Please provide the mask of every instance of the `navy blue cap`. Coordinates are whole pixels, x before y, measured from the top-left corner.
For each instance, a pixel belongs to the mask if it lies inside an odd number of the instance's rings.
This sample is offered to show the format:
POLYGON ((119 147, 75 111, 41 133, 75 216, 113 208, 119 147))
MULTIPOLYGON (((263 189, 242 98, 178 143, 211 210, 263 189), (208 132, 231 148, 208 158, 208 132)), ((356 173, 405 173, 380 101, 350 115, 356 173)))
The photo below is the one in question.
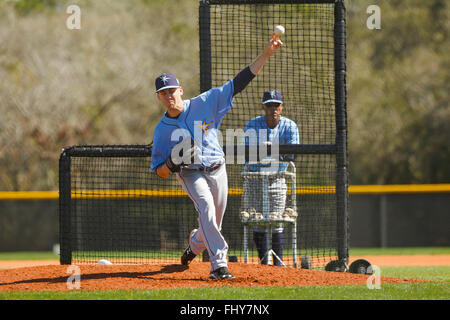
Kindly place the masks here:
POLYGON ((154 92, 158 92, 165 89, 174 88, 179 88, 180 86, 178 79, 173 74, 169 73, 163 73, 155 79, 155 83, 156 91, 154 92))
POLYGON ((263 99, 262 104, 265 104, 273 102, 274 103, 278 103, 282 104, 283 103, 282 98, 282 94, 280 91, 276 90, 266 90, 263 95, 263 99))

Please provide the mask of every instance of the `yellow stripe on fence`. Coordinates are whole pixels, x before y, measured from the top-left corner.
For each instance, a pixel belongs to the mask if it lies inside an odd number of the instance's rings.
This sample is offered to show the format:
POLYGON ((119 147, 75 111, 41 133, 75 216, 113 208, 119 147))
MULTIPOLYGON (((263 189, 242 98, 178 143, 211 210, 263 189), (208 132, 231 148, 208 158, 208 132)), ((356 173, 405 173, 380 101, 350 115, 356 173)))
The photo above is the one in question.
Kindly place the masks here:
POLYGON ((182 190, 172 189, 151 190, 147 190, 143 189, 141 190, 78 190, 72 191, 71 196, 76 199, 95 198, 128 198, 151 197, 184 197, 188 195, 182 190))
MULTIPOLYGON (((148 189, 140 190, 76 190, 72 191, 71 197, 75 199, 84 199, 91 198, 95 199, 106 198, 124 198, 147 197, 187 197, 186 193, 180 189, 160 189, 156 190, 148 189)), ((396 194, 427 193, 445 193, 450 192, 450 184, 424 184, 420 185, 367 185, 349 186, 348 190, 349 194, 396 194)), ((4 191, 0 193, 0 200, 50 200, 59 198, 59 191, 4 191)), ((335 186, 298 186, 295 194, 305 195, 308 194, 335 194, 335 186)), ((242 195, 242 188, 230 188, 228 194, 231 196, 237 196, 242 195)))
POLYGON ((59 192, 57 191, 4 191, 0 192, 0 200, 47 200, 58 199, 59 197, 59 192))
MULTIPOLYGON (((72 198, 118 198, 141 197, 186 197, 187 195, 183 190, 173 189, 163 189, 161 190, 112 190, 88 191, 90 190, 76 191, 72 191, 72 198)), ((307 186, 297 188, 296 193, 299 194, 331 194, 335 193, 335 186, 307 186)), ((228 195, 233 196, 237 196, 242 195, 242 188, 229 188, 228 195)), ((287 191, 291 193, 291 190, 287 191)))
POLYGON ((369 185, 349 186, 348 190, 350 194, 377 194, 410 193, 445 193, 450 192, 450 184, 413 184, 409 185, 369 185))

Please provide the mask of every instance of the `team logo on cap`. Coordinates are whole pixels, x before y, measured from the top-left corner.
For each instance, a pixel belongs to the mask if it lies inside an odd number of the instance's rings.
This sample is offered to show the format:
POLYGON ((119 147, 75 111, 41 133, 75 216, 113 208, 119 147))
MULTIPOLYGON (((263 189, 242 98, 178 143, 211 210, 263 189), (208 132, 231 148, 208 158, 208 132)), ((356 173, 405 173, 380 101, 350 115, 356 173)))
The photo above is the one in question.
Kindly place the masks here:
POLYGON ((276 93, 275 90, 271 90, 270 93, 271 98, 275 98, 276 97, 276 93))
POLYGON ((168 76, 164 75, 160 77, 161 80, 164 84, 165 85, 168 81, 170 78, 168 76))

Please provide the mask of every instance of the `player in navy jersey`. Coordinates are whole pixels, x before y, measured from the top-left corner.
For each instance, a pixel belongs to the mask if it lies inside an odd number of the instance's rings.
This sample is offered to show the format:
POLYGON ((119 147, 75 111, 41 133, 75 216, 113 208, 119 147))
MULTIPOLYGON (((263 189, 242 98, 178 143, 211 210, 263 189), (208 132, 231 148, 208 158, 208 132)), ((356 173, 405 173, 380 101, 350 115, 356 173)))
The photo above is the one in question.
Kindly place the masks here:
MULTIPOLYGON (((285 117, 281 116, 283 108, 282 92, 275 90, 268 90, 263 93, 262 107, 264 111, 265 115, 251 119, 246 125, 244 130, 247 134, 252 129, 252 134, 246 135, 245 141, 248 146, 254 143, 259 145, 264 144, 268 145, 277 144, 299 144, 299 133, 298 128, 295 122, 285 117), (255 136, 256 139, 252 140, 249 136, 255 136)), ((265 200, 269 213, 283 213, 285 209, 287 187, 286 182, 284 177, 275 176, 268 178, 268 185, 264 186, 261 178, 249 179, 244 179, 244 211, 254 210, 259 213, 263 213, 263 188, 267 188, 268 199, 265 200)), ((253 226, 253 237, 258 253, 259 258, 262 264, 268 264, 267 253, 268 249, 266 230, 264 226, 253 226)), ((286 171, 288 166, 288 162, 294 159, 293 155, 280 155, 280 163, 275 167, 271 162, 261 163, 262 162, 248 164, 248 170, 253 172, 266 171, 286 171)), ((274 260, 274 265, 281 265, 282 255, 284 242, 283 235, 283 227, 280 225, 272 229, 272 248, 277 256, 274 260)))
POLYGON ((189 245, 184 252, 181 258, 181 264, 187 265, 199 254, 207 249, 210 259, 211 266, 210 279, 217 279, 234 278, 228 269, 227 259, 228 245, 221 233, 222 222, 226 207, 228 192, 228 182, 226 170, 224 163, 224 153, 218 141, 218 132, 222 119, 231 108, 234 96, 245 88, 252 79, 257 75, 268 60, 283 44, 279 39, 272 38, 263 50, 250 65, 237 74, 235 78, 226 82, 223 86, 211 89, 193 98, 186 100, 182 100, 183 90, 178 80, 173 74, 167 73, 158 76, 155 80, 157 98, 165 107, 167 111, 159 122, 154 131, 151 168, 160 178, 167 178, 170 173, 176 173, 177 179, 193 202, 198 214, 199 228, 192 230, 189 236, 189 245))

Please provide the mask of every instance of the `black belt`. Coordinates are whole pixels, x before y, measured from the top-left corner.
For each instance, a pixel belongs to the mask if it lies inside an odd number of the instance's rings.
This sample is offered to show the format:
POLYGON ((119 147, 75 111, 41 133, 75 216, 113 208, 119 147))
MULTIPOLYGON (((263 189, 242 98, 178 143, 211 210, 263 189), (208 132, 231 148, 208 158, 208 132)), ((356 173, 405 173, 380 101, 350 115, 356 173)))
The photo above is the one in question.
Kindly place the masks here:
POLYGON ((195 169, 194 170, 206 172, 208 173, 216 170, 221 167, 223 163, 218 163, 211 166, 207 167, 205 167, 203 166, 199 168, 195 169))

